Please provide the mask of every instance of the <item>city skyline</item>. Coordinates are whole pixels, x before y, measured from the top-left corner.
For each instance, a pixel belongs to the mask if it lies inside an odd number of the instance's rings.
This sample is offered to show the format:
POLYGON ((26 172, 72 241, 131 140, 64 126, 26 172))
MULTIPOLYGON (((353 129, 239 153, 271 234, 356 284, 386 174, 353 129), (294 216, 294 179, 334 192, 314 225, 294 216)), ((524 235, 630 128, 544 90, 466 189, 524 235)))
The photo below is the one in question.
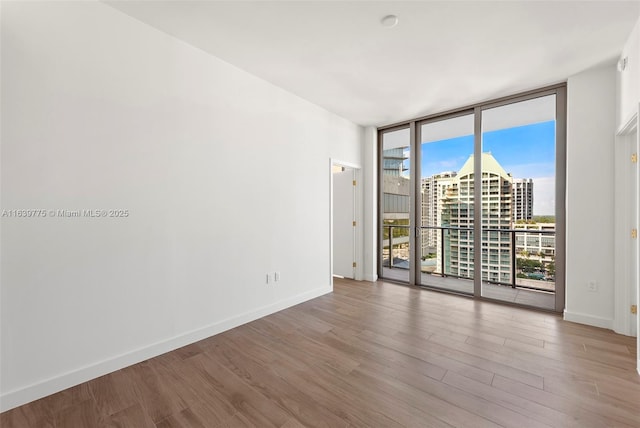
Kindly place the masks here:
MULTIPOLYGON (((483 133, 483 152, 492 154, 496 159, 513 178, 531 178, 535 182, 533 215, 555 215, 555 121, 549 121, 504 129, 483 133), (526 159, 532 159, 532 162, 522 162, 526 159)), ((449 139, 430 142, 421 144, 422 151, 421 178, 427 178, 443 172, 458 171, 473 152, 473 134, 449 139)))

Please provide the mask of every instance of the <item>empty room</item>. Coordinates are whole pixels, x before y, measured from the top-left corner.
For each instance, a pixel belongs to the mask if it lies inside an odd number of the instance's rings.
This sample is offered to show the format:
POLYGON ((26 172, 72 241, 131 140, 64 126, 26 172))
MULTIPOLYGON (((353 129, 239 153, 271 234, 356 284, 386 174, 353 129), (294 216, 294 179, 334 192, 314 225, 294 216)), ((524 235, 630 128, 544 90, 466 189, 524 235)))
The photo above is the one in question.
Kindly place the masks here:
POLYGON ((640 1, 416 1, 0 0, 0 425, 4 427, 640 427, 639 242, 640 1))

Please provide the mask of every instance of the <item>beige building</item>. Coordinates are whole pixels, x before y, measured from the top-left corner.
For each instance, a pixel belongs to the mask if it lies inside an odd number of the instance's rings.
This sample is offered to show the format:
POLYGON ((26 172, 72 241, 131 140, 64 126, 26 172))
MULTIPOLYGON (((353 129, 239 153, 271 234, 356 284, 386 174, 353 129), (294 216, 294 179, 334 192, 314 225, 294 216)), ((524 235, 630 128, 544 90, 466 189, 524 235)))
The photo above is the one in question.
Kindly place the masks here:
MULTIPOLYGON (((487 281, 511 283, 511 246, 510 233, 499 232, 499 229, 510 229, 512 216, 512 178, 490 153, 482 153, 482 227, 487 230, 482 232, 482 279, 487 281)), ((440 267, 444 257, 445 274, 468 278, 472 278, 474 269, 474 241, 472 232, 474 209, 474 156, 471 155, 446 189, 442 198, 439 223, 443 226, 452 228, 444 235, 444 252, 438 244, 437 255, 437 263, 440 267)))

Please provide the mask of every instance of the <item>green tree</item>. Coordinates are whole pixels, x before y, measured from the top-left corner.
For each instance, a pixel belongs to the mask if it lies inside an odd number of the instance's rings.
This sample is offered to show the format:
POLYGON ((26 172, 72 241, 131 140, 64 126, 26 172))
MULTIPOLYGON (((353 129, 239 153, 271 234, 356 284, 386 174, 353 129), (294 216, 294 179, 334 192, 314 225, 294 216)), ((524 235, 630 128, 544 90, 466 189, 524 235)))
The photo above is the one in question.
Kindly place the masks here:
POLYGON ((548 275, 551 276, 555 277, 555 264, 556 263, 552 262, 548 264, 547 265, 546 267, 548 275))
POLYGON ((524 272, 533 272, 533 271, 541 269, 543 267, 541 262, 534 260, 520 258, 516 258, 516 267, 524 272))
POLYGON ((549 216, 533 216, 533 221, 539 223, 555 223, 555 216, 551 216, 547 215, 549 216))

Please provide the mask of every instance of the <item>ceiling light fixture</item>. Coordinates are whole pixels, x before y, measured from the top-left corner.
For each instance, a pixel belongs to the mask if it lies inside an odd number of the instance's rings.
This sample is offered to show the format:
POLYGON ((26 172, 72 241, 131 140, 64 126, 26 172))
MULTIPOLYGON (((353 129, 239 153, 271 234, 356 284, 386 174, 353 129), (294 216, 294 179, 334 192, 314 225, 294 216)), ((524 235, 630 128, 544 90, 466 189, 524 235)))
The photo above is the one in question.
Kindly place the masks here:
POLYGON ((398 23, 398 17, 395 15, 387 15, 381 19, 381 25, 387 28, 391 28, 395 27, 398 23))

